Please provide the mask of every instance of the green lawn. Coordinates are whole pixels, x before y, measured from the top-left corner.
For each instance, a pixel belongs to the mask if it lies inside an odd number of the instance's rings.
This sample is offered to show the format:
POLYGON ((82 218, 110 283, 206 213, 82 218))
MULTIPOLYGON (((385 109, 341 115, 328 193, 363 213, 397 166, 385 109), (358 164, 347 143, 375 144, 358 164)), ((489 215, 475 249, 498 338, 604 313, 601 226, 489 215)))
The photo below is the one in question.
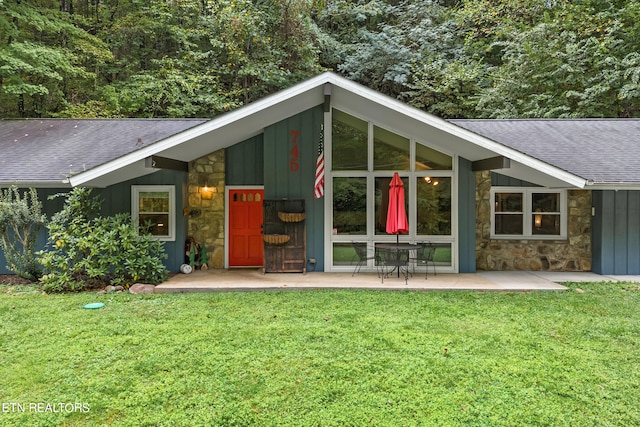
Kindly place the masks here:
POLYGON ((0 287, 0 425, 5 426, 247 426, 416 426, 640 426, 640 291, 637 284, 572 284, 568 292, 499 293, 495 292, 292 291, 237 293, 134 295, 42 295, 22 292, 24 288, 0 287), (99 300, 107 305, 101 310, 83 310, 82 305, 99 300))

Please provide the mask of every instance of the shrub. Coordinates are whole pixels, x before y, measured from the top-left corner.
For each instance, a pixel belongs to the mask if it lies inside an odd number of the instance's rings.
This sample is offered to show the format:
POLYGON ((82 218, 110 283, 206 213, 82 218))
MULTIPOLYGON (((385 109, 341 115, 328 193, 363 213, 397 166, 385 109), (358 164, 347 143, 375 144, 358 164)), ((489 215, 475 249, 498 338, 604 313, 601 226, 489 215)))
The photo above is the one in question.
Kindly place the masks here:
POLYGON ((46 217, 42 212, 42 205, 38 198, 36 190, 32 188, 21 194, 17 187, 13 186, 5 190, 0 190, 0 244, 3 250, 10 270, 22 277, 29 280, 38 280, 41 274, 41 270, 36 258, 35 247, 37 236, 46 221, 46 217))
POLYGON ((42 253, 41 261, 49 272, 41 278, 45 291, 74 291, 86 289, 96 283, 128 286, 136 281, 143 281, 147 283, 159 283, 165 280, 167 273, 162 261, 167 258, 163 243, 158 241, 150 234, 136 227, 127 213, 108 217, 93 217, 100 207, 100 201, 91 195, 91 189, 77 188, 69 193, 63 209, 53 217, 48 227, 49 233, 48 250, 42 253))

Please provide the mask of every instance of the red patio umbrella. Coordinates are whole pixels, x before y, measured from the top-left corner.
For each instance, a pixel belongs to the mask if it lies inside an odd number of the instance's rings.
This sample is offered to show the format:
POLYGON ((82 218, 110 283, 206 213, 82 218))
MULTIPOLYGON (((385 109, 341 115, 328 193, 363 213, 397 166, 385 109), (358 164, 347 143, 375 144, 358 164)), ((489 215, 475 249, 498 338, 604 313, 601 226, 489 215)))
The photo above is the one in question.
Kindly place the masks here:
POLYGON ((390 183, 388 211, 387 212, 386 232, 389 234, 396 234, 398 243, 399 241, 399 234, 408 232, 409 231, 405 205, 405 195, 403 183, 397 172, 396 171, 390 183))

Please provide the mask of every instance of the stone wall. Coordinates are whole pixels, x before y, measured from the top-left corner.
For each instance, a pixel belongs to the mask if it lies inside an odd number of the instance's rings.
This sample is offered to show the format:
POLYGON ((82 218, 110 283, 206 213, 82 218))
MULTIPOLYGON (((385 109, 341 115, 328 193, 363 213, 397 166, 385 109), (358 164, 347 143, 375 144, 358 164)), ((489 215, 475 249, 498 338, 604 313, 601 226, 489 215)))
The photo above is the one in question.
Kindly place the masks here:
POLYGON ((209 267, 218 268, 224 268, 224 262, 225 190, 225 161, 224 150, 220 150, 190 162, 188 178, 188 235, 193 237, 197 243, 206 246, 209 267), (201 190, 205 185, 214 191, 211 199, 203 199, 201 190))
POLYGON ((490 198, 491 180, 490 172, 477 172, 476 177, 476 269, 481 270, 491 270, 495 271, 508 270, 553 271, 591 271, 591 192, 587 190, 569 190, 567 195, 568 211, 567 240, 507 240, 490 238, 491 216, 490 198))

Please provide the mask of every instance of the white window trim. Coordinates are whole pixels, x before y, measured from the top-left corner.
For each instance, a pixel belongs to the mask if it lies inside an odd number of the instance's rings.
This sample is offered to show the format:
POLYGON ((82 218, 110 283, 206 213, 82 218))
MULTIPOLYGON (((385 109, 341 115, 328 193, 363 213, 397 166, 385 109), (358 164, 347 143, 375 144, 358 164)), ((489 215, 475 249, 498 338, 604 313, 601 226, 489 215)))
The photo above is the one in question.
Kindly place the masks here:
MULTIPOLYGON (((415 179, 427 176, 434 177, 451 177, 452 223, 451 235, 417 235, 415 227, 410 227, 409 233, 400 236, 400 241, 413 242, 419 242, 446 243, 451 245, 452 256, 451 265, 447 266, 438 266, 437 271, 443 273, 458 273, 458 267, 458 156, 454 153, 429 144, 426 138, 413 136, 395 128, 364 117, 351 109, 343 106, 338 107, 334 106, 331 111, 335 108, 368 123, 368 165, 367 170, 342 170, 334 171, 332 167, 332 113, 324 113, 325 185, 325 271, 332 272, 353 271, 353 266, 337 266, 333 264, 333 243, 349 243, 354 241, 367 244, 367 248, 373 248, 376 243, 395 242, 397 236, 380 234, 376 235, 374 230, 375 216, 375 205, 374 182, 376 177, 392 177, 394 170, 374 170, 373 137, 373 125, 378 126, 409 139, 410 143, 410 170, 397 171, 401 177, 409 179, 409 186, 405 190, 409 198, 409 209, 406 214, 415 221, 417 217, 417 202, 415 198, 415 179), (363 177, 367 179, 367 233, 360 235, 333 235, 333 177, 363 177), (452 157, 452 170, 415 170, 416 144, 432 148, 452 157)), ((371 259, 362 270, 375 271, 375 267, 371 259)))
POLYGON ((567 224, 568 220, 567 201, 567 190, 558 190, 536 187, 521 187, 497 186, 491 188, 490 193, 491 217, 491 228, 490 235, 491 239, 504 240, 567 240, 567 224), (545 235, 533 234, 530 220, 531 216, 535 214, 532 210, 532 193, 555 193, 560 195, 560 211, 556 213, 560 215, 560 235, 545 235), (495 193, 519 193, 523 195, 523 235, 508 235, 495 233, 495 220, 496 214, 495 207, 495 193))
POLYGON ((157 240, 164 241, 175 241, 176 237, 176 229, 175 186, 165 185, 133 185, 131 188, 131 210, 132 218, 136 226, 139 226, 139 194, 142 192, 167 192, 169 195, 169 232, 167 236, 154 236, 157 240))

